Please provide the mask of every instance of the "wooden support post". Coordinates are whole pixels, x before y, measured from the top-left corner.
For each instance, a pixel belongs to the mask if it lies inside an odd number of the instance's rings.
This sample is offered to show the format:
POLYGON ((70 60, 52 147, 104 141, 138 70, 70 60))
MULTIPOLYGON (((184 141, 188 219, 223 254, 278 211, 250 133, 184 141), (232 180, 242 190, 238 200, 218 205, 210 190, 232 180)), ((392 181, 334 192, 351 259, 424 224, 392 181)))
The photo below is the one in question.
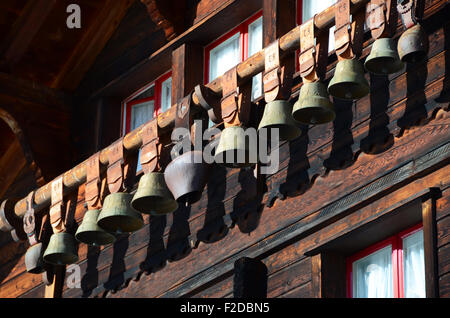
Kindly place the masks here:
POLYGON ((255 259, 244 257, 236 261, 234 265, 234 284, 233 289, 235 298, 263 298, 267 297, 267 268, 263 262, 255 259))
POLYGON ((296 7, 296 0, 264 0, 263 5, 263 46, 265 47, 288 32, 296 26, 296 11, 292 9, 296 7))
POLYGON ((65 272, 66 270, 65 266, 53 266, 53 279, 51 284, 45 286, 45 298, 62 298, 62 295, 65 277, 65 272))
POLYGON ((172 90, 171 101, 172 105, 176 104, 179 100, 191 92, 197 84, 203 82, 203 49, 201 46, 189 43, 185 43, 173 51, 172 56, 172 90))
POLYGON ((336 252, 326 251, 311 257, 311 262, 312 268, 311 273, 312 293, 312 297, 317 298, 346 298, 346 276, 345 257, 341 254, 336 252))
POLYGON ((426 298, 435 298, 439 297, 438 280, 438 271, 437 248, 437 238, 436 215, 435 197, 431 196, 422 202, 422 217, 423 231, 424 247, 425 269, 426 298))

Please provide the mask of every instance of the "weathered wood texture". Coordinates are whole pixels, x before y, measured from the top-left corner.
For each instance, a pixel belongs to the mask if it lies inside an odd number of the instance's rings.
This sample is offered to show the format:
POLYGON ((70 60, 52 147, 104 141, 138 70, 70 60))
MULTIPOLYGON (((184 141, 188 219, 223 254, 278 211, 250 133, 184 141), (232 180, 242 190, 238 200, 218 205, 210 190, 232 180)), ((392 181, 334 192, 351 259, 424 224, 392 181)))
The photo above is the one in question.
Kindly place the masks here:
MULTIPOLYGON (((371 95, 358 101, 355 105, 335 102, 339 118, 332 124, 312 127, 304 136, 290 143, 280 145, 280 171, 268 178, 268 190, 263 197, 259 197, 252 171, 229 170, 215 167, 202 199, 191 207, 181 209, 166 217, 147 219, 143 229, 121 239, 113 245, 97 249, 80 245, 81 289, 65 289, 64 297, 102 296, 107 297, 172 297, 176 296, 207 297, 214 295, 227 298, 232 295, 232 274, 234 261, 244 256, 256 258, 264 262, 268 270, 268 297, 315 297, 326 294, 316 275, 325 258, 310 257, 305 254, 369 224, 380 222, 428 188, 439 187, 443 196, 436 201, 439 291, 441 297, 449 297, 449 263, 448 233, 450 170, 448 163, 450 157, 448 104, 449 100, 448 82, 448 22, 440 17, 424 21, 430 40, 429 60, 387 78, 371 77, 371 95)), ((17 264, 0 285, 0 294, 11 297, 39 295, 42 289, 41 278, 24 273, 23 261, 11 260, 17 264)), ((75 217, 79 222, 85 211, 81 188, 75 217)))

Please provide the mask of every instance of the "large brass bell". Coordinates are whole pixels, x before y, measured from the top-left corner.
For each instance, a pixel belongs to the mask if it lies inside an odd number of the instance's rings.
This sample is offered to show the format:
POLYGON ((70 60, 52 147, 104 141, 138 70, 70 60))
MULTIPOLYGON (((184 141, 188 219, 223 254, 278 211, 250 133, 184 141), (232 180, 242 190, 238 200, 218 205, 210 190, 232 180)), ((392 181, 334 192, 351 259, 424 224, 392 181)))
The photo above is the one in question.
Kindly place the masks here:
POLYGON ((215 162, 224 166, 231 168, 241 168, 253 166, 256 162, 256 151, 252 152, 250 148, 250 138, 246 137, 245 128, 237 126, 231 126, 233 127, 228 127, 223 130, 220 137, 219 143, 215 152, 215 162))
POLYGON ((51 264, 58 265, 66 265, 76 263, 78 260, 77 248, 76 243, 74 236, 66 232, 59 232, 61 233, 56 233, 51 236, 49 243, 43 257, 44 261, 51 264))
POLYGON ((380 38, 375 41, 372 46, 371 52, 367 58, 364 64, 365 68, 370 72, 376 74, 385 75, 395 73, 399 71, 403 68, 404 64, 400 59, 396 49, 394 41, 390 38, 380 38))
POLYGON ((97 221, 100 211, 98 210, 89 210, 84 214, 83 220, 81 224, 78 228, 75 237, 78 241, 89 245, 98 246, 114 243, 115 239, 114 235, 105 231, 97 225, 97 221))
POLYGON ((164 173, 158 172, 152 172, 142 176, 140 180, 138 188, 132 200, 131 204, 134 209, 144 214, 161 215, 173 212, 178 208, 178 204, 166 184, 164 177, 164 173))
POLYGON ((427 35, 422 26, 417 24, 412 27, 408 29, 403 33, 399 39, 397 47, 399 56, 402 62, 414 63, 424 59, 427 55, 429 46, 428 39, 427 35))
POLYGON ((301 129, 292 116, 292 105, 290 102, 283 100, 276 100, 266 104, 263 115, 262 119, 259 125, 258 130, 265 128, 269 129, 274 128, 279 128, 279 136, 281 140, 285 140, 289 141, 295 139, 301 135, 301 129))
POLYGON ((334 107, 328 96, 327 90, 324 84, 318 81, 319 82, 304 82, 300 90, 298 101, 294 105, 292 115, 295 120, 304 124, 322 124, 333 121, 335 117, 334 107))
POLYGON ((364 69, 362 63, 357 59, 343 59, 337 63, 334 75, 328 86, 328 93, 333 96, 341 99, 350 100, 355 100, 363 97, 369 93, 369 84, 364 75, 364 69))
POLYGON ((37 274, 41 273, 45 271, 44 266, 43 256, 44 252, 44 247, 42 243, 37 243, 37 244, 30 246, 27 251, 25 255, 25 263, 27 272, 35 274, 37 274))
POLYGON ((131 204, 132 194, 118 192, 107 195, 104 201, 102 209, 97 220, 97 224, 103 229, 111 233, 120 234, 126 232, 133 232, 143 227, 144 224, 143 219, 141 214, 132 208, 131 204))
POLYGON ((167 165, 164 174, 165 182, 176 200, 188 204, 196 203, 201 197, 204 188, 207 182, 210 168, 210 165, 205 162, 204 163, 202 151, 190 151, 178 156, 167 165))

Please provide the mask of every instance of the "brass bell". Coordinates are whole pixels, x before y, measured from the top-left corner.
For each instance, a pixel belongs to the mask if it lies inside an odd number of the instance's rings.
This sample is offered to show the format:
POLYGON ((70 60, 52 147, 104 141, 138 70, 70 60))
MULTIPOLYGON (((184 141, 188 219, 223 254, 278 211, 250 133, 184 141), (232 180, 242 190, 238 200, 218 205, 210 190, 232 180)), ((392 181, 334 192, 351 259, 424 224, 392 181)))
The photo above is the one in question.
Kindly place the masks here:
POLYGON ((328 86, 328 93, 333 96, 341 99, 350 100, 355 100, 363 97, 369 93, 369 84, 364 75, 364 69, 362 63, 357 59, 343 59, 337 63, 334 75, 328 86))
POLYGON ((44 267, 43 256, 44 250, 45 250, 42 243, 37 243, 37 244, 30 246, 27 251, 25 255, 25 263, 27 272, 35 274, 37 274, 41 273, 45 271, 44 267))
POLYGON ((189 151, 177 157, 168 164, 164 173, 164 178, 167 186, 177 201, 190 204, 197 202, 201 197, 204 188, 207 182, 210 168, 210 165, 205 162, 204 163, 202 151, 189 151))
POLYGON ((428 41, 428 37, 422 26, 417 24, 412 27, 408 29, 403 33, 399 39, 397 47, 398 53, 401 61, 409 63, 415 63, 422 60, 427 56, 429 45, 428 41))
POLYGON ((107 232, 101 228, 97 225, 97 221, 100 211, 98 210, 89 210, 84 214, 83 220, 81 224, 78 228, 75 237, 78 241, 89 245, 98 246, 114 243, 115 239, 115 236, 107 232))
POLYGON ((131 207, 131 203, 132 195, 128 193, 122 193, 118 192, 107 195, 104 201, 102 209, 98 217, 97 222, 98 225, 107 232, 119 234, 126 232, 133 232, 138 230, 144 226, 142 215, 131 207))
POLYGON ((283 100, 276 100, 266 104, 263 115, 262 119, 259 125, 258 130, 265 128, 269 129, 272 128, 279 128, 279 133, 280 139, 289 141, 295 139, 301 135, 301 130, 298 124, 294 120, 292 116, 292 105, 290 102, 283 100))
POLYGON ((61 233, 56 233, 51 236, 49 243, 43 257, 44 261, 56 265, 66 265, 76 263, 78 260, 77 248, 76 243, 74 236, 66 232, 59 232, 61 233))
POLYGON ((245 131, 243 127, 235 126, 228 127, 223 130, 220 137, 219 143, 215 152, 215 162, 229 168, 241 168, 254 166, 253 165, 257 162, 256 151, 252 152, 250 149, 250 138, 246 137, 245 131))
POLYGON ((334 107, 332 102, 330 101, 327 90, 324 84, 320 82, 304 82, 300 90, 298 101, 294 105, 292 115, 295 120, 304 124, 324 124, 333 121, 335 117, 334 107))
POLYGON ((178 208, 178 204, 167 186, 164 177, 164 173, 158 172, 152 172, 142 176, 140 180, 138 188, 131 202, 132 207, 136 210, 144 214, 161 215, 174 212, 178 208))
POLYGON ((393 39, 389 38, 380 38, 375 41, 372 46, 371 52, 367 58, 364 64, 365 68, 370 72, 376 74, 385 75, 395 73, 399 71, 403 68, 404 64, 400 59, 395 46, 393 39))

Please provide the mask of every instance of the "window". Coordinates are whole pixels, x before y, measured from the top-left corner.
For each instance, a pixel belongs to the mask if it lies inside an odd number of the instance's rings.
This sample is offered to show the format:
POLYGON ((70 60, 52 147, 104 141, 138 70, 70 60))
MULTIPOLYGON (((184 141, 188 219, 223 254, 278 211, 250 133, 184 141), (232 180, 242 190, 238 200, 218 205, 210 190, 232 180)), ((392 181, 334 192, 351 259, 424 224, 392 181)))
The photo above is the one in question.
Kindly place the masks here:
MULTIPOLYGON (((171 106, 171 92, 172 84, 171 71, 141 89, 128 98, 123 102, 122 115, 122 136, 147 122, 159 114, 168 110, 171 106)), ((140 159, 140 155, 139 155, 137 171, 141 171, 140 159)))
POLYGON ((362 251, 352 256, 347 259, 347 291, 349 297, 360 298, 421 298, 425 297, 425 276, 424 253, 423 234, 422 225, 418 224, 412 228, 393 236, 362 251))
MULTIPOLYGON (((250 56, 261 50, 263 46, 262 23, 262 13, 261 11, 234 29, 212 43, 205 48, 205 84, 217 78, 236 65, 245 60, 250 56)), ((252 100, 254 100, 262 95, 262 75, 258 74, 253 78, 252 87, 252 100)))
POLYGON ((161 113, 169 109, 171 105, 171 90, 172 84, 171 71, 141 89, 128 98, 123 102, 122 117, 122 136, 140 126, 161 113))

